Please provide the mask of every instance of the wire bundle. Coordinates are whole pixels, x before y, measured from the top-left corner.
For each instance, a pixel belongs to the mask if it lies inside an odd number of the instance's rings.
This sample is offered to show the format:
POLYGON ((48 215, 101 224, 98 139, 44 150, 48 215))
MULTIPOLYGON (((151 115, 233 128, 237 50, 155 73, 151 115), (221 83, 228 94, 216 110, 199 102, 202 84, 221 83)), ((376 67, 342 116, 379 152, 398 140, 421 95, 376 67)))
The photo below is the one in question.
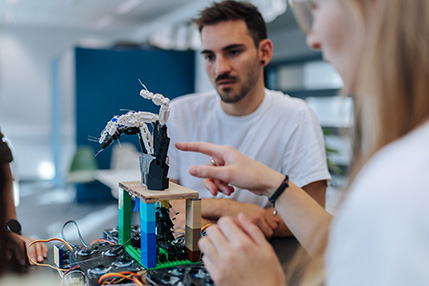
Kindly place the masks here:
POLYGON ((60 268, 47 264, 42 264, 35 261, 31 258, 29 254, 29 250, 32 245, 36 243, 43 242, 48 242, 53 241, 55 240, 60 241, 63 243, 71 250, 73 249, 70 245, 70 244, 66 242, 66 241, 59 238, 50 238, 52 239, 42 240, 35 240, 30 243, 27 248, 27 256, 28 258, 34 265, 41 266, 49 267, 56 270, 61 271, 67 271, 70 269, 64 269, 60 268))
POLYGON ((143 277, 136 273, 128 271, 124 271, 126 272, 112 273, 108 273, 103 275, 99 278, 98 283, 100 285, 118 284, 126 280, 127 280, 131 281, 137 285, 145 285, 144 282, 144 277, 143 277))

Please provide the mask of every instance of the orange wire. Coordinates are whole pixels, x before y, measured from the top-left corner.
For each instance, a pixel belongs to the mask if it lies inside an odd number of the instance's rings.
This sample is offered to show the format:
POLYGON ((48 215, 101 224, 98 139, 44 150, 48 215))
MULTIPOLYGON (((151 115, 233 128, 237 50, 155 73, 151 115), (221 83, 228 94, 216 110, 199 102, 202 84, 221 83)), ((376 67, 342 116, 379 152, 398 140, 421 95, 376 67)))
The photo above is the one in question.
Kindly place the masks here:
POLYGON ((64 269, 52 266, 53 265, 46 264, 42 264, 35 261, 31 258, 29 254, 29 250, 32 245, 36 243, 43 242, 49 242, 55 240, 61 241, 62 242, 71 250, 73 249, 67 242, 59 238, 50 238, 52 239, 42 240, 35 240, 30 243, 27 248, 27 256, 30 261, 34 264, 38 266, 42 266, 49 267, 56 270, 63 271, 67 271, 70 269, 64 269))
POLYGON ((123 279, 114 282, 115 284, 125 279, 129 280, 136 282, 136 284, 140 283, 139 285, 143 285, 139 280, 135 281, 133 280, 137 279, 141 277, 136 273, 127 271, 128 272, 112 273, 108 273, 103 275, 99 278, 98 283, 102 285, 107 285, 104 283, 107 283, 109 278, 121 278, 123 279), (129 275, 124 275, 127 274, 129 275))
POLYGON ((79 267, 81 266, 77 265, 75 266, 74 267, 67 270, 64 274, 65 275, 69 272, 78 268, 79 267))
POLYGON ((213 224, 209 224, 205 225, 205 226, 201 228, 201 231, 203 231, 207 229, 208 227, 212 225, 213 224))
POLYGON ((106 242, 110 244, 110 245, 114 245, 117 244, 113 242, 105 239, 97 239, 93 241, 88 245, 91 246, 96 242, 106 242))

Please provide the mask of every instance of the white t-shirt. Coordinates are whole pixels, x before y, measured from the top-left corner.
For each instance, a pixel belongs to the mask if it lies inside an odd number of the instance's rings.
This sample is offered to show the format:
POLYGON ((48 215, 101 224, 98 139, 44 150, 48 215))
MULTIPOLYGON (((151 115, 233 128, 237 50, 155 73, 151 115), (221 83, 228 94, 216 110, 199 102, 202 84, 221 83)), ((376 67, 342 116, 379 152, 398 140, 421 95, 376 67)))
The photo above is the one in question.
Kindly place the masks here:
POLYGON ((370 286, 429 285, 429 123, 426 124, 400 139, 390 144, 381 150, 370 160, 357 177, 344 203, 332 224, 326 259, 327 265, 327 286, 370 286))
MULTIPOLYGON (((184 142, 201 141, 224 145, 230 145, 250 157, 268 166, 277 171, 288 175, 293 182, 299 186, 304 186, 315 181, 331 179, 327 168, 324 141, 320 125, 314 114, 303 100, 294 98, 277 91, 272 91, 265 89, 266 95, 262 103, 257 110, 246 116, 232 116, 225 113, 222 109, 219 96, 214 90, 209 92, 184 96, 174 99, 171 103, 171 112, 168 124, 168 133, 171 140, 169 151, 170 164, 169 177, 180 181, 181 185, 200 192, 200 197, 205 198, 213 197, 203 184, 201 179, 191 176, 188 172, 189 166, 204 164, 209 160, 208 156, 197 153, 178 151, 174 146, 174 142, 184 142)), ((230 197, 218 193, 217 198, 228 198, 247 203, 254 203, 262 207, 266 207, 270 205, 266 197, 255 195, 248 191, 236 189, 230 197)))

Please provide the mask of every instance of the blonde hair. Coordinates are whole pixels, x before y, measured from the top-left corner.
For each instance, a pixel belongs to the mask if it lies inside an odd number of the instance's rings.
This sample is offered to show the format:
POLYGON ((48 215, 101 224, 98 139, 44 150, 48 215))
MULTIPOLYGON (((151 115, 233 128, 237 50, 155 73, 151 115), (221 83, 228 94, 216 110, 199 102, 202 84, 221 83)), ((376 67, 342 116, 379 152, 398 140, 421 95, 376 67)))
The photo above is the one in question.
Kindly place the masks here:
MULTIPOLYGON (((429 0, 380 0, 374 1, 375 7, 370 10, 366 5, 367 0, 341 0, 345 8, 357 21, 358 31, 362 30, 365 34, 365 41, 362 56, 356 75, 354 150, 352 169, 350 176, 350 184, 352 184, 356 176, 364 165, 375 153, 388 144, 398 139, 428 121, 429 117, 429 39, 429 0), (365 18, 365 13, 376 13, 367 21, 359 21, 365 18)), ((300 270, 298 274, 301 285, 324 285, 324 256, 328 239, 329 228, 326 226, 326 234, 320 243, 318 251, 312 257, 300 262, 296 259, 292 264, 292 268, 300 270)))
POLYGON ((355 156, 360 162, 353 168, 352 181, 365 162, 384 146, 403 136, 425 122, 429 119, 429 54, 428 50, 429 36, 429 20, 427 16, 429 12, 429 0, 377 0, 376 5, 376 15, 368 36, 367 50, 359 78, 358 93, 356 97, 356 103, 358 110, 358 124, 362 137, 360 142, 354 142, 358 147, 355 156))

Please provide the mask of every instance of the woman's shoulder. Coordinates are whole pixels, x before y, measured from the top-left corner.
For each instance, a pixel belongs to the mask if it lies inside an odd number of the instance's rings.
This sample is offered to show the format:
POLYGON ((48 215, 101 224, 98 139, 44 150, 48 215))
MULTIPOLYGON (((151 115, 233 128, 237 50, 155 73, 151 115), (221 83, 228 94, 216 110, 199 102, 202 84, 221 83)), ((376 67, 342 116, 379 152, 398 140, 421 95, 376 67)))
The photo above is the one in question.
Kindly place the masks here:
POLYGON ((416 129, 408 134, 384 147, 372 157, 364 167, 356 178, 350 189, 350 194, 352 201, 365 202, 368 206, 372 202, 375 204, 382 202, 385 206, 387 204, 399 206, 407 202, 415 201, 416 203, 423 199, 429 200, 429 193, 421 187, 427 185, 427 181, 426 177, 429 173, 429 150, 428 146, 429 138, 429 123, 416 129))

